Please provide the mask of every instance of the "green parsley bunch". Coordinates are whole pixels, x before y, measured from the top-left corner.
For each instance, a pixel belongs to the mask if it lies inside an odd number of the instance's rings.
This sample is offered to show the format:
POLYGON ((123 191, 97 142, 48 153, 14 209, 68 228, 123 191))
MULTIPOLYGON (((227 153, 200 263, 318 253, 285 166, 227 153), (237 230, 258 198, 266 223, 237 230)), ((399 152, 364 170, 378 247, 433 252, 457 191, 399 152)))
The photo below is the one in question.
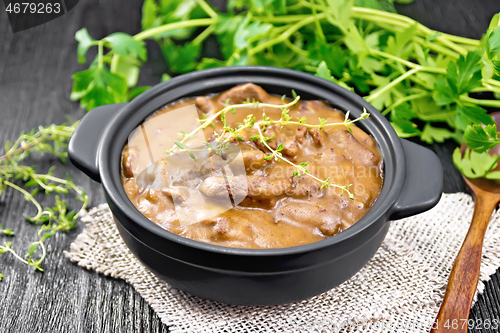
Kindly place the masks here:
MULTIPOLYGON (((407 17, 395 13, 392 1, 344 0, 229 0, 226 13, 222 13, 203 0, 166 1, 144 0, 142 23, 143 31, 132 37, 121 33, 113 34, 99 41, 92 39, 84 28, 75 35, 79 43, 79 59, 84 60, 87 49, 92 46, 98 46, 98 53, 89 69, 75 74, 72 98, 78 100, 88 109, 104 104, 127 101, 149 87, 135 87, 141 63, 147 59, 143 39, 153 39, 158 42, 168 67, 164 80, 174 75, 220 66, 267 65, 294 69, 311 73, 339 84, 360 94, 388 117, 400 137, 417 137, 429 144, 451 139, 459 143, 465 142, 476 154, 483 154, 499 142, 496 126, 484 107, 500 108, 500 52, 500 27, 498 14, 494 16, 488 29, 481 41, 451 35, 434 31, 407 17), (216 50, 208 49, 204 53, 214 55, 202 58, 202 50, 208 46, 207 39, 219 46, 216 50), (474 93, 488 92, 493 99, 477 99, 474 93)), ((489 174, 499 161, 497 157, 487 169, 479 167, 476 176, 489 174)), ((460 157, 456 155, 455 163, 463 171, 460 157)), ((466 154, 464 159, 477 156, 466 154)))

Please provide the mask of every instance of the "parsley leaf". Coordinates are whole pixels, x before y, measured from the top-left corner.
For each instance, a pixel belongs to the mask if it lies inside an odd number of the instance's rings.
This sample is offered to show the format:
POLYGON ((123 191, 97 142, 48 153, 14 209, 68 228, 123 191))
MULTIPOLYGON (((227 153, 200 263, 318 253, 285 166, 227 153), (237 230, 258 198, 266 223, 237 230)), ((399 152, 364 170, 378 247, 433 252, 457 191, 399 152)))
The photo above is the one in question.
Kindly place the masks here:
POLYGON ((233 54, 235 50, 235 40, 234 36, 239 27, 243 20, 243 16, 233 16, 222 14, 220 14, 216 23, 214 33, 217 37, 218 41, 220 44, 220 50, 222 54, 225 59, 229 59, 233 54))
POLYGON ((325 42, 319 38, 316 38, 316 43, 314 44, 314 48, 310 50, 310 56, 318 61, 325 62, 328 68, 334 76, 338 78, 342 78, 344 70, 345 71, 348 60, 341 48, 333 44, 329 44, 325 42))
POLYGON ((433 97, 435 101, 438 106, 448 105, 454 102, 458 97, 452 89, 449 84, 448 80, 444 77, 439 77, 435 82, 434 89, 435 93, 434 93, 433 97))
POLYGON ((369 84, 371 77, 370 75, 363 71, 361 67, 358 62, 358 58, 348 58, 348 73, 350 78, 348 81, 358 89, 360 93, 366 93, 370 91, 370 86, 369 84))
POLYGON ((132 87, 136 85, 138 80, 140 69, 141 62, 135 58, 131 56, 124 57, 118 56, 112 68, 112 73, 119 74, 125 78, 127 83, 128 87, 132 87))
POLYGON ((484 56, 486 65, 490 67, 498 75, 500 75, 500 14, 496 13, 492 19, 490 24, 490 28, 484 38, 485 58, 484 56))
POLYGON ((239 0, 229 0, 227 6, 228 10, 232 11, 237 10, 241 10, 245 8, 249 10, 253 11, 259 14, 271 14, 271 15, 275 13, 282 14, 286 13, 286 0, 251 0, 247 1, 239 0))
POLYGON ((431 126, 430 123, 426 123, 423 129, 420 137, 422 141, 427 142, 425 143, 431 144, 435 142, 441 143, 445 141, 446 139, 455 138, 455 133, 454 133, 449 130, 445 128, 440 128, 431 126))
POLYGON ((460 56, 456 63, 452 61, 448 62, 447 71, 448 77, 441 77, 436 80, 434 88, 435 92, 434 99, 438 105, 447 105, 459 101, 460 94, 461 95, 468 92, 477 87, 481 86, 482 73, 481 72, 481 54, 477 51, 469 51, 466 57, 460 56))
POLYGON ((111 73, 106 67, 100 67, 96 66, 90 68, 87 70, 75 73, 72 77, 74 81, 71 97, 72 100, 80 99, 80 103, 81 107, 90 110, 98 106, 103 105, 123 102, 127 92, 127 85, 126 81, 122 76, 111 73))
POLYGON ((470 51, 465 58, 461 55, 456 63, 451 61, 448 65, 447 70, 448 77, 447 80, 454 93, 458 96, 475 88, 481 86, 481 68, 480 64, 481 56, 478 51, 470 51))
POLYGON ((349 27, 353 21, 351 17, 352 15, 352 8, 354 3, 353 0, 326 0, 330 8, 327 17, 330 23, 338 27, 343 31, 348 31, 349 27))
POLYGON ((145 0, 142 9, 142 14, 141 25, 143 30, 146 30, 152 28, 157 25, 156 22, 158 21, 158 17, 159 8, 157 2, 154 0, 145 0))
POLYGON ((331 73, 331 72, 327 65, 325 61, 321 61, 321 62, 317 68, 315 75, 321 78, 334 82, 335 80, 331 73))
POLYGON ((104 41, 108 42, 113 50, 117 54, 124 57, 129 55, 141 59, 142 61, 146 61, 147 57, 145 45, 145 41, 136 40, 131 36, 127 34, 118 32, 119 33, 114 33, 104 38, 104 41))
POLYGON ((88 50, 91 46, 96 45, 97 41, 92 38, 88 33, 87 29, 85 28, 84 28, 78 31, 77 31, 75 35, 75 39, 79 42, 77 51, 78 61, 78 62, 82 64, 86 62, 86 54, 88 50))
POLYGON ((235 48, 240 49, 247 48, 250 44, 250 39, 256 37, 265 33, 270 30, 272 26, 269 23, 255 22, 250 23, 250 15, 247 15, 244 20, 239 26, 234 35, 234 44, 235 48))
POLYGON ((326 64, 325 61, 322 61, 317 68, 315 75, 319 77, 336 83, 346 89, 353 91, 353 89, 343 82, 339 81, 336 80, 331 74, 331 73, 326 64))
POLYGON ((410 120, 415 117, 415 115, 408 103, 404 103, 399 105, 391 112, 390 116, 391 122, 397 126, 398 134, 401 137, 410 137, 420 135, 421 132, 416 124, 410 120))
POLYGON ((460 148, 456 148, 453 154, 453 160, 458 169, 468 178, 472 179, 484 177, 490 179, 500 179, 500 171, 490 171, 497 167, 499 158, 500 156, 494 155, 490 155, 487 153, 479 153, 470 149, 466 150, 463 157, 461 151, 460 153, 460 148))
POLYGON ((218 59, 212 58, 203 58, 199 64, 198 64, 196 69, 199 70, 207 69, 210 68, 221 67, 226 66, 226 62, 222 61, 218 59))
MULTIPOLYGON (((166 1, 162 0, 158 2, 154 0, 146 0, 143 6, 143 19, 141 22, 144 31, 145 30, 172 23, 185 21, 203 16, 203 12, 198 5, 197 0, 171 1, 166 1)), ((194 32, 194 28, 186 27, 187 28, 182 28, 170 30, 159 33, 155 36, 156 39, 167 38, 173 38, 177 40, 188 39, 190 35, 194 32)))
POLYGON ((401 56, 411 51, 411 48, 407 49, 407 44, 412 40, 415 35, 417 27, 417 24, 414 24, 409 27, 401 31, 396 33, 394 37, 389 35, 387 42, 386 52, 397 56, 401 56))
POLYGON ((196 59, 200 57, 201 51, 201 44, 195 44, 191 42, 187 42, 182 45, 176 45, 173 41, 169 40, 162 44, 161 49, 163 55, 167 62, 169 69, 172 73, 185 73, 191 71, 195 69, 197 65, 196 59))
POLYGON ((354 4, 360 7, 371 8, 379 10, 384 10, 390 12, 396 12, 396 10, 394 6, 393 1, 388 1, 368 0, 355 0, 354 4))
POLYGON ((498 134, 496 124, 486 125, 488 126, 476 125, 468 126, 464 133, 464 141, 466 145, 475 151, 482 153, 487 151, 493 148, 500 143, 500 139, 498 138, 498 134))
POLYGON ((474 105, 464 105, 459 103, 457 106, 457 114, 455 120, 456 124, 459 129, 465 130, 469 124, 483 124, 487 125, 494 124, 493 119, 488 115, 486 110, 480 106, 474 105))

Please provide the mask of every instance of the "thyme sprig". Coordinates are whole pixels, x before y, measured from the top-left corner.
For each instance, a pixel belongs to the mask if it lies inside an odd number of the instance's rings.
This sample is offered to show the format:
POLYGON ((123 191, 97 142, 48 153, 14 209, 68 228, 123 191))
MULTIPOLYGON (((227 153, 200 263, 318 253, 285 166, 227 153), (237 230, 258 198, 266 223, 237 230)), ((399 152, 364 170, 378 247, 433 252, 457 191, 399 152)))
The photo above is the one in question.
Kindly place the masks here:
POLYGON ((343 122, 339 123, 327 123, 325 119, 319 118, 319 124, 315 125, 307 123, 307 118, 303 117, 295 122, 289 114, 289 107, 293 106, 301 99, 293 90, 294 100, 285 104, 285 94, 282 99, 284 104, 277 104, 261 103, 255 100, 251 101, 249 100, 241 104, 230 105, 228 100, 225 107, 211 116, 200 120, 201 125, 188 134, 181 130, 182 141, 178 142, 174 142, 174 146, 170 149, 166 151, 167 155, 171 154, 176 147, 186 152, 194 159, 196 159, 192 151, 211 150, 218 154, 228 148, 223 144, 227 144, 232 140, 244 141, 240 134, 244 129, 256 128, 258 132, 258 136, 253 136, 248 139, 253 140, 258 140, 269 150, 270 154, 263 159, 268 160, 273 158, 277 161, 283 160, 295 168, 293 177, 306 175, 317 181, 321 184, 320 190, 331 186, 341 189, 341 197, 345 190, 348 194, 349 198, 353 200, 353 194, 347 189, 353 184, 341 185, 330 183, 330 177, 324 180, 315 176, 306 168, 310 162, 304 162, 296 164, 284 157, 281 151, 285 148, 281 142, 275 150, 267 143, 275 137, 266 137, 263 133, 268 126, 276 124, 280 126, 293 125, 298 125, 322 130, 326 127, 337 126, 344 126, 351 132, 350 126, 361 120, 369 118, 369 114, 364 108, 362 113, 357 119, 350 119, 350 112, 347 111, 343 122), (226 113, 230 111, 234 114, 238 108, 251 107, 256 108, 260 107, 279 108, 282 112, 279 120, 274 120, 269 117, 263 111, 262 116, 262 120, 257 121, 255 116, 251 114, 246 117, 243 124, 237 123, 234 128, 227 123, 226 117, 226 113), (210 125, 213 125, 213 121, 217 119, 219 116, 223 126, 221 134, 214 132, 215 140, 211 142, 203 142, 207 149, 191 149, 186 147, 185 144, 189 139, 193 138, 194 134, 210 125))
MULTIPOLYGON (((38 271, 43 271, 41 264, 45 260, 47 253, 44 241, 52 237, 59 231, 65 231, 74 229, 77 218, 81 216, 87 207, 89 199, 84 190, 75 185, 68 173, 65 179, 53 175, 55 168, 51 167, 45 174, 36 172, 36 167, 22 164, 25 159, 35 152, 42 154, 49 154, 60 158, 63 163, 67 161, 67 148, 68 142, 78 123, 71 124, 52 125, 34 130, 28 133, 21 133, 17 141, 5 143, 5 154, 0 157, 0 195, 8 187, 23 194, 24 198, 36 207, 36 215, 24 217, 33 224, 41 225, 37 232, 37 240, 30 245, 24 257, 17 253, 12 247, 12 242, 5 242, 0 247, 0 254, 9 252, 17 259, 26 264, 32 266, 38 271), (68 211, 67 202, 61 199, 59 195, 68 194, 74 191, 76 199, 82 202, 81 208, 77 211, 68 211), (54 207, 43 207, 35 197, 41 190, 47 195, 56 194, 54 207), (41 247, 41 253, 37 260, 33 257, 41 247), (24 188, 15 183, 20 180, 24 181, 24 188), (32 188, 29 192, 28 188, 32 188)), ((0 229, 0 234, 13 236, 14 232, 10 229, 0 229)))
POLYGON ((8 236, 13 236, 16 234, 9 228, 2 229, 2 224, 0 224, 0 234, 2 234, 8 236))
POLYGON ((241 131, 243 128, 234 129, 229 126, 225 121, 226 113, 230 111, 235 110, 239 108, 246 108, 251 107, 256 108, 260 107, 277 108, 286 108, 292 106, 298 102, 300 98, 298 95, 292 102, 283 105, 279 105, 266 103, 259 103, 258 101, 254 101, 251 103, 245 103, 230 105, 228 105, 219 111, 210 116, 205 119, 199 119, 200 125, 188 134, 183 135, 182 140, 178 142, 174 142, 174 144, 170 149, 166 150, 166 154, 168 155, 172 153, 178 148, 188 152, 188 150, 184 144, 198 132, 208 127, 215 120, 220 116, 222 121, 224 125, 223 132, 217 137, 223 137, 228 140, 234 137, 237 137, 237 133, 241 131), (227 132, 229 136, 224 136, 227 132))
POLYGON ((349 117, 350 112, 346 111, 344 122, 340 123, 326 123, 325 119, 320 118, 320 124, 316 125, 306 124, 307 118, 303 117, 297 122, 295 121, 290 121, 289 110, 283 107, 281 119, 277 121, 271 120, 263 114, 264 120, 256 123, 256 127, 258 131, 260 142, 272 153, 265 159, 270 159, 274 157, 276 161, 282 160, 296 168, 296 170, 293 175, 299 177, 305 174, 321 183, 320 189, 327 188, 331 186, 341 189, 341 197, 345 190, 346 191, 350 199, 353 199, 353 194, 347 189, 353 184, 343 185, 338 185, 330 182, 330 177, 324 180, 321 179, 311 174, 307 168, 308 162, 303 162, 298 165, 283 157, 281 152, 284 148, 282 143, 274 150, 268 144, 269 138, 265 137, 261 129, 261 125, 264 127, 273 124, 278 124, 282 126, 293 124, 294 125, 299 125, 311 128, 318 128, 321 130, 326 127, 335 126, 345 126, 351 132, 350 126, 360 120, 369 118, 369 113, 364 109, 360 117, 351 120, 349 117))

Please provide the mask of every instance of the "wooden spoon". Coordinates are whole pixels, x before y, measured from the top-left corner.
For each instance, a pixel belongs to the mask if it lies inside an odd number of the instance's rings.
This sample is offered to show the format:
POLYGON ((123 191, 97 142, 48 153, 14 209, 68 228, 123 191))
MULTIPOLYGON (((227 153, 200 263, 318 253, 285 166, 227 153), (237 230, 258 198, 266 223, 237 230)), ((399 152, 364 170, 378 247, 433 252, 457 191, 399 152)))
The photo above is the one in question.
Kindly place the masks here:
MULTIPOLYGON (((478 284, 483 242, 484 238, 492 212, 500 202, 500 181, 496 180, 489 180, 484 178, 470 179, 462 175, 465 181, 475 198, 475 205, 473 217, 469 230, 457 257, 450 275, 449 281, 445 296, 439 312, 430 333, 454 332, 456 333, 467 332, 468 324, 468 318, 473 298, 478 284)), ((497 124, 497 128, 500 128, 500 111, 492 114, 493 118, 497 124)), ((488 152, 491 154, 500 154, 500 144, 488 152)), ((461 147, 464 152, 466 147, 464 145, 461 147)), ((499 166, 494 170, 500 170, 499 166)))

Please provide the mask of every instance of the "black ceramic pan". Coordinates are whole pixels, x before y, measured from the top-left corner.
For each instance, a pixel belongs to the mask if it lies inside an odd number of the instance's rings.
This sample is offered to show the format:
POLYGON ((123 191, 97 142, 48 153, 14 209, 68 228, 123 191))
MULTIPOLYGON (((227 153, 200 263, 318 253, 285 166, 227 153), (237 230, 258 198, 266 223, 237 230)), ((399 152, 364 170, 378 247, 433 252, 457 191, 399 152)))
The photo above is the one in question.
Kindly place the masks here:
POLYGON ((177 288, 198 296, 226 303, 252 305, 282 304, 311 297, 337 286, 351 277, 370 260, 381 244, 390 226, 389 222, 426 211, 435 205, 441 196, 442 182, 442 167, 436 155, 426 148, 399 138, 384 116, 359 96, 329 81, 297 71, 270 67, 224 67, 189 73, 157 85, 128 103, 98 107, 91 111, 82 119, 69 144, 69 157, 71 162, 93 179, 102 183, 106 198, 114 216, 118 230, 126 244, 139 260, 158 276, 177 288), (379 198, 367 214, 350 228, 337 235, 318 242, 294 247, 275 249, 252 249, 230 248, 195 241, 172 233, 155 224, 142 215, 129 200, 122 186, 120 176, 120 161, 122 150, 130 133, 151 113, 165 104, 182 98, 220 92, 248 81, 260 85, 269 93, 278 95, 289 94, 293 88, 303 100, 324 99, 343 111, 350 111, 353 118, 359 117, 364 107, 371 115, 370 120, 362 121, 359 126, 375 138, 382 153, 385 167, 385 179, 379 198))

